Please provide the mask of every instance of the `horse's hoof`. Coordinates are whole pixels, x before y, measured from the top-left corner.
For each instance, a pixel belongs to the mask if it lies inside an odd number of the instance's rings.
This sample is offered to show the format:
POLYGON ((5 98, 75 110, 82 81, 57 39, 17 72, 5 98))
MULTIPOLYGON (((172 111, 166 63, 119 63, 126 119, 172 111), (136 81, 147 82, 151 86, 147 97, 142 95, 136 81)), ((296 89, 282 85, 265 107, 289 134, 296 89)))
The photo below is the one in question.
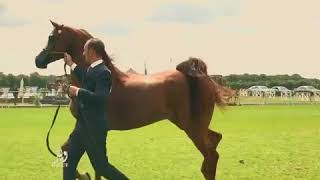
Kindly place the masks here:
POLYGON ((82 180, 91 180, 90 174, 87 172, 86 173, 79 175, 81 176, 77 179, 82 180))

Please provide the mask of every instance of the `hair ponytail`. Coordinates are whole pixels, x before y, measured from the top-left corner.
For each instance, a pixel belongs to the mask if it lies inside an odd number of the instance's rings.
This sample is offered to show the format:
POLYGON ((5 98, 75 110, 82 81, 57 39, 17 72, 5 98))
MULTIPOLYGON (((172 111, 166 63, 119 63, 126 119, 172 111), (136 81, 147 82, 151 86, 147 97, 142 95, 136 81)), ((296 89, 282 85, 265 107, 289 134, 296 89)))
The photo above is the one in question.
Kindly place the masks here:
POLYGON ((104 48, 101 54, 102 58, 102 59, 107 67, 108 67, 112 72, 113 68, 112 60, 106 52, 104 48))
POLYGON ((107 53, 105 49, 105 47, 104 43, 100 40, 96 38, 91 38, 89 41, 88 48, 93 48, 98 55, 100 55, 106 66, 112 71, 115 69, 112 63, 112 60, 107 53))

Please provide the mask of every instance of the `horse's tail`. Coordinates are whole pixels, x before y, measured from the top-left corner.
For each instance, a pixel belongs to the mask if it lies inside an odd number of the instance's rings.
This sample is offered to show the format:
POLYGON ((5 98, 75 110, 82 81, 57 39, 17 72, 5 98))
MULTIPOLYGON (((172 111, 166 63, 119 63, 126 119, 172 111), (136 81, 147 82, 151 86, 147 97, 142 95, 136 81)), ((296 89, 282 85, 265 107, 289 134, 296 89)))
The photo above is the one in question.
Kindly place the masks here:
POLYGON ((181 63, 176 66, 176 69, 186 75, 188 80, 190 89, 191 105, 191 109, 200 109, 193 106, 202 106, 203 101, 209 101, 210 104, 216 104, 219 106, 224 106, 228 103, 230 98, 234 95, 234 91, 226 87, 220 85, 210 78, 207 73, 207 66, 201 59, 195 58, 189 58, 188 60, 181 63))
POLYGON ((210 88, 212 93, 213 93, 213 97, 215 102, 218 106, 224 106, 229 103, 230 103, 230 99, 235 95, 236 91, 233 90, 228 88, 221 85, 220 85, 213 80, 208 77, 211 82, 211 86, 213 86, 210 88))

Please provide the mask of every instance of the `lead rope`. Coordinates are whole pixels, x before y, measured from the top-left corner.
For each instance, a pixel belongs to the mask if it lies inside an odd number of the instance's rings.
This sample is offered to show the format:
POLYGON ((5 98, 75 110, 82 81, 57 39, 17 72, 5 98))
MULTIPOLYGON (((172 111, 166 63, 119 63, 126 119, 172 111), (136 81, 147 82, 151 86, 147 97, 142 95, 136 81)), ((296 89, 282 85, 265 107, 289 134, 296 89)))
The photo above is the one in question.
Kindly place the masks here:
MULTIPOLYGON (((50 142, 49 139, 50 133, 54 125, 60 109, 61 105, 60 103, 59 103, 54 115, 54 117, 52 121, 51 125, 47 133, 46 140, 46 145, 48 150, 54 157, 58 157, 56 153, 54 153, 50 146, 50 142)), ((68 84, 68 79, 66 69, 66 65, 67 65, 65 62, 64 66, 64 70, 65 74, 64 75, 66 79, 66 83, 65 81, 63 85, 65 87, 63 88, 66 93, 67 91, 68 96, 70 97, 68 93, 70 86, 69 82, 68 84)))

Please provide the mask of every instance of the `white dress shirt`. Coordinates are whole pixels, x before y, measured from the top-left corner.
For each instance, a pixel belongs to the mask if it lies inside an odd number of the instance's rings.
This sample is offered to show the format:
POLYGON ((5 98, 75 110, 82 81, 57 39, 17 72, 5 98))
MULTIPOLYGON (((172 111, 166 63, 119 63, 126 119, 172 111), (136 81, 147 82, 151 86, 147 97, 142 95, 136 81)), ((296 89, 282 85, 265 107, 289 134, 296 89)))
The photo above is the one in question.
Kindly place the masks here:
MULTIPOLYGON (((90 65, 91 67, 92 68, 93 68, 98 65, 104 62, 103 61, 101 58, 100 60, 98 60, 94 62, 90 65)), ((73 71, 74 71, 74 70, 77 65, 77 64, 74 63, 70 66, 73 71)))

